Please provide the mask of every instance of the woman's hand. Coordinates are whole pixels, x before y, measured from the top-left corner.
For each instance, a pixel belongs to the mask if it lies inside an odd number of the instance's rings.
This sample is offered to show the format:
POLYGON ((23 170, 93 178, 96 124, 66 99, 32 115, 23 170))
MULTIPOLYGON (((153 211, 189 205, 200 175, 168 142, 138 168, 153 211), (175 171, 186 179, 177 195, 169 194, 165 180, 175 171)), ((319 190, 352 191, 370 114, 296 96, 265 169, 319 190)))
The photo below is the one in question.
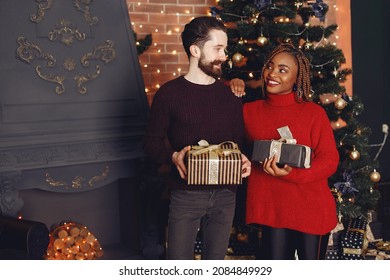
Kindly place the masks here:
POLYGON ((235 95, 235 96, 240 97, 245 96, 245 82, 242 80, 238 78, 235 78, 229 81, 229 85, 231 90, 235 95))
POLYGON ((277 164, 276 156, 275 155, 269 159, 265 159, 263 163, 263 169, 266 173, 276 177, 281 176, 285 176, 289 174, 292 170, 292 167, 288 165, 285 165, 281 168, 278 167, 277 164))
POLYGON ((175 151, 172 155, 172 161, 175 165, 182 179, 187 179, 187 170, 184 160, 186 154, 191 148, 191 146, 186 146, 180 151, 179 152, 175 151))

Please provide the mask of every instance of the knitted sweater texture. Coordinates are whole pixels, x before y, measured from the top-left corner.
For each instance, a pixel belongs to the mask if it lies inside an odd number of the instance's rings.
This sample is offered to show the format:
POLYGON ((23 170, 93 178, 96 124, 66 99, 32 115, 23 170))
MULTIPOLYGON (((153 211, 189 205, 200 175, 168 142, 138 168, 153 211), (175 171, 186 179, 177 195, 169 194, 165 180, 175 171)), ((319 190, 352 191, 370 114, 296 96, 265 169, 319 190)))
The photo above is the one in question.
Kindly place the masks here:
POLYGON ((337 216, 334 198, 329 189, 327 179, 336 171, 339 160, 339 156, 336 146, 333 133, 327 115, 322 107, 312 102, 299 103, 295 101, 294 93, 283 95, 269 94, 266 100, 260 100, 244 104, 244 120, 247 137, 251 143, 255 140, 276 140, 280 138, 277 128, 288 126, 298 144, 306 145, 312 148, 312 160, 310 169, 298 168, 293 168, 292 172, 285 176, 275 177, 265 173, 260 163, 252 162, 252 172, 248 179, 246 214, 247 223, 261 224, 277 228, 287 228, 311 234, 325 234, 332 230, 337 224, 337 216))
POLYGON ((242 110, 242 101, 233 95, 229 87, 218 81, 210 85, 201 85, 192 83, 186 80, 183 75, 177 78, 168 82, 161 87, 155 95, 152 103, 149 120, 144 139, 144 150, 149 157, 158 164, 168 164, 172 165, 171 180, 168 182, 171 188, 178 188, 192 190, 200 189, 223 188, 225 187, 234 189, 238 186, 218 185, 188 186, 185 180, 181 179, 176 169, 172 164, 171 157, 174 151, 179 151, 188 145, 197 145, 200 140, 204 139, 210 144, 218 144, 225 141, 232 141, 238 143, 239 147, 243 146, 245 137, 242 110))

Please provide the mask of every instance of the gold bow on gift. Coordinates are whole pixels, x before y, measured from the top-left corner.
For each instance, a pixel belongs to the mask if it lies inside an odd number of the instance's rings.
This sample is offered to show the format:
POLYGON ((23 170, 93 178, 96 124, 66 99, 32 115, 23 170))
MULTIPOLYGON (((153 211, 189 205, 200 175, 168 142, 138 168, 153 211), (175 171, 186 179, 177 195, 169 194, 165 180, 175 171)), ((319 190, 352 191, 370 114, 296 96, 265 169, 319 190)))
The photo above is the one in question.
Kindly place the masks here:
POLYGON ((199 146, 192 146, 191 148, 193 156, 194 155, 198 155, 210 152, 212 151, 213 152, 219 156, 227 156, 233 153, 241 153, 238 149, 238 145, 235 143, 231 141, 226 141, 219 144, 210 145, 206 140, 200 140, 198 143, 199 146), (233 147, 230 149, 223 148, 223 145, 227 145, 225 144, 229 144, 233 147))

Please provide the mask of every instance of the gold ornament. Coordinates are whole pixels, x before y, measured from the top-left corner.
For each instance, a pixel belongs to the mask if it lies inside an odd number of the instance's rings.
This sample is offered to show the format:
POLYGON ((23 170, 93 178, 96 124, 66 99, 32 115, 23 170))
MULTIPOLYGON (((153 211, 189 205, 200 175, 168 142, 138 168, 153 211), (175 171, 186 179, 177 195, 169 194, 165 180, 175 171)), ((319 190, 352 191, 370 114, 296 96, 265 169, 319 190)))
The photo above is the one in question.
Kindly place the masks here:
POLYGON ((256 44, 261 47, 267 44, 268 42, 268 38, 262 35, 258 37, 256 41, 256 44))
POLYGON ((354 148, 354 150, 350 152, 349 157, 353 160, 358 160, 360 157, 360 152, 358 151, 354 148))
POLYGON ((233 64, 236 67, 241 67, 245 66, 248 59, 249 58, 247 58, 241 54, 237 52, 237 53, 234 54, 232 58, 233 64))
POLYGON ((242 59, 243 61, 244 56, 240 53, 236 52, 238 53, 235 53, 232 57, 233 62, 234 64, 238 64, 241 63, 242 59))
POLYGON ((380 173, 375 170, 377 169, 374 169, 374 171, 370 173, 370 180, 375 183, 380 181, 381 177, 380 173))
POLYGON ((347 104, 345 100, 342 98, 338 98, 334 103, 335 107, 339 110, 340 110, 344 109, 347 104))

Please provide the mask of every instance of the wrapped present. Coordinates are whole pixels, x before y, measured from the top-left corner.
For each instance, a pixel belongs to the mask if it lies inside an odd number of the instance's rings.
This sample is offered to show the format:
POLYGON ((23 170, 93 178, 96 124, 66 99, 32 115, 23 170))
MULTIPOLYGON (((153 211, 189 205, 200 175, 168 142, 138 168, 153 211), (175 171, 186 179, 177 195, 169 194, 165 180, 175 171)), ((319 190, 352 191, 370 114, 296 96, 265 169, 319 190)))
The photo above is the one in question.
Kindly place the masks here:
POLYGON ((362 218, 351 218, 348 222, 348 226, 342 233, 340 242, 341 250, 341 259, 348 260, 359 260, 364 259, 364 254, 368 244, 367 243, 366 235, 367 221, 362 218))
POLYGON ((327 260, 336 260, 340 259, 341 252, 340 247, 340 236, 342 235, 344 228, 342 223, 338 223, 334 229, 330 232, 327 249, 326 251, 325 258, 327 260))
POLYGON ((339 260, 340 258, 340 249, 335 246, 331 246, 333 247, 328 247, 325 256, 325 260, 339 260))
POLYGON ((214 145, 209 145, 206 140, 201 140, 198 144, 200 146, 192 146, 190 151, 186 154, 187 160, 187 181, 189 185, 208 185, 219 184, 223 185, 228 184, 242 184, 242 162, 241 153, 236 143, 229 141, 214 145))
POLYGON ((365 253, 365 259, 370 260, 390 260, 390 242, 386 241, 380 240, 370 242, 368 243, 368 247, 366 252, 365 253))
POLYGON ((278 140, 255 140, 253 146, 251 161, 259 161, 261 162, 270 157, 276 156, 277 162, 280 167, 286 164, 295 167, 310 168, 311 162, 311 151, 310 147, 303 145, 299 145, 293 137, 291 132, 287 126, 283 127, 277 129, 281 138, 278 140))
POLYGON ((269 158, 275 155, 277 156, 277 162, 280 167, 286 164, 293 167, 310 168, 311 158, 311 150, 308 146, 293 144, 289 144, 276 140, 256 140, 253 146, 253 150, 251 160, 263 162, 265 158, 269 158))

